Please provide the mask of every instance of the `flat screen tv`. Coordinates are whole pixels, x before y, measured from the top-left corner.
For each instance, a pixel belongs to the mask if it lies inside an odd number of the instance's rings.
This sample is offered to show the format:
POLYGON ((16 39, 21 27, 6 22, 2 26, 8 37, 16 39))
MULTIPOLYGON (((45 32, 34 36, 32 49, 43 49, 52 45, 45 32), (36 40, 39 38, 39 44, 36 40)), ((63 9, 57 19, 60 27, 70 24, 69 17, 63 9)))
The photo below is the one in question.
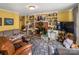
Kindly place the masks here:
POLYGON ((63 29, 67 32, 75 33, 74 32, 74 22, 61 22, 61 31, 63 29))
POLYGON ((4 25, 13 25, 14 24, 14 20, 11 18, 4 18, 4 25))

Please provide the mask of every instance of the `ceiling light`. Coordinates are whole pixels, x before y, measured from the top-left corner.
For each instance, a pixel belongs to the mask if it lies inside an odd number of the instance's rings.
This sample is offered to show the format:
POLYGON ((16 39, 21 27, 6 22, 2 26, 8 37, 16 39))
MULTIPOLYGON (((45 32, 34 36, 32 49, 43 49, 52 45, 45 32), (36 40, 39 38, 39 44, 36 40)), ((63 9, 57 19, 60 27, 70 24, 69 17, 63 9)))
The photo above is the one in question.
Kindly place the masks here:
POLYGON ((35 10, 35 6, 29 6, 29 10, 35 10))
POLYGON ((38 7, 35 5, 29 5, 26 7, 30 10, 34 10, 38 7))

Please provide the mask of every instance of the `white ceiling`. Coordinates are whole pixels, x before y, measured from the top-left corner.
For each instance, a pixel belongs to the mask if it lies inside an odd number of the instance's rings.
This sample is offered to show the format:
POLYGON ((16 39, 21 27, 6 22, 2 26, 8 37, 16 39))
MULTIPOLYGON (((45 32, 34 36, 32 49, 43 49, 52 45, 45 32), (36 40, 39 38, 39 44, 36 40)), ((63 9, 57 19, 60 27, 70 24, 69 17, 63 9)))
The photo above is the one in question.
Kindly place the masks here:
POLYGON ((8 10, 14 12, 19 12, 20 15, 29 15, 37 13, 46 12, 52 11, 56 11, 69 8, 73 6, 74 5, 76 4, 73 3, 0 3, 0 9, 3 9, 8 10), (38 8, 34 10, 30 10, 27 8, 25 7, 28 5, 37 5, 38 7, 38 8))

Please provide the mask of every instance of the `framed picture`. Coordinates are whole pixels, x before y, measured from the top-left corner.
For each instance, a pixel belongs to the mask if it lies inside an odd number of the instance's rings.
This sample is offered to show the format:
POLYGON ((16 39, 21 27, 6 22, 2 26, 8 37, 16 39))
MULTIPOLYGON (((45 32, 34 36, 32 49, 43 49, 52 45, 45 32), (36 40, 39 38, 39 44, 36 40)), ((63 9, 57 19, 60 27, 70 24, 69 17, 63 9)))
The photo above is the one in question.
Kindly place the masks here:
POLYGON ((53 16, 57 16, 57 13, 53 13, 53 16))
POLYGON ((30 16, 29 15, 29 20, 34 20, 34 15, 30 16))
POLYGON ((14 23, 14 19, 12 18, 4 18, 4 25, 13 25, 14 23))
POLYGON ((2 18, 0 18, 0 26, 2 26, 2 18))

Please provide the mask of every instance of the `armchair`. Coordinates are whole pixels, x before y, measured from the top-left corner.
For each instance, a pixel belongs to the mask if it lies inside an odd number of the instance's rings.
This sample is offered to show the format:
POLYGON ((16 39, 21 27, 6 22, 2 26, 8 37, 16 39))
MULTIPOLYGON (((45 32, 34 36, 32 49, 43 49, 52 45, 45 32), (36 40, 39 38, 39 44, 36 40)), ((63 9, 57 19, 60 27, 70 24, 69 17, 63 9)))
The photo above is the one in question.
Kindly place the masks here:
POLYGON ((22 40, 17 40, 14 42, 13 43, 10 39, 9 41, 9 38, 5 37, 0 37, 0 53, 4 54, 5 55, 27 55, 32 54, 32 44, 28 44, 24 42, 20 41, 22 40), (18 46, 18 48, 15 47, 18 46))

